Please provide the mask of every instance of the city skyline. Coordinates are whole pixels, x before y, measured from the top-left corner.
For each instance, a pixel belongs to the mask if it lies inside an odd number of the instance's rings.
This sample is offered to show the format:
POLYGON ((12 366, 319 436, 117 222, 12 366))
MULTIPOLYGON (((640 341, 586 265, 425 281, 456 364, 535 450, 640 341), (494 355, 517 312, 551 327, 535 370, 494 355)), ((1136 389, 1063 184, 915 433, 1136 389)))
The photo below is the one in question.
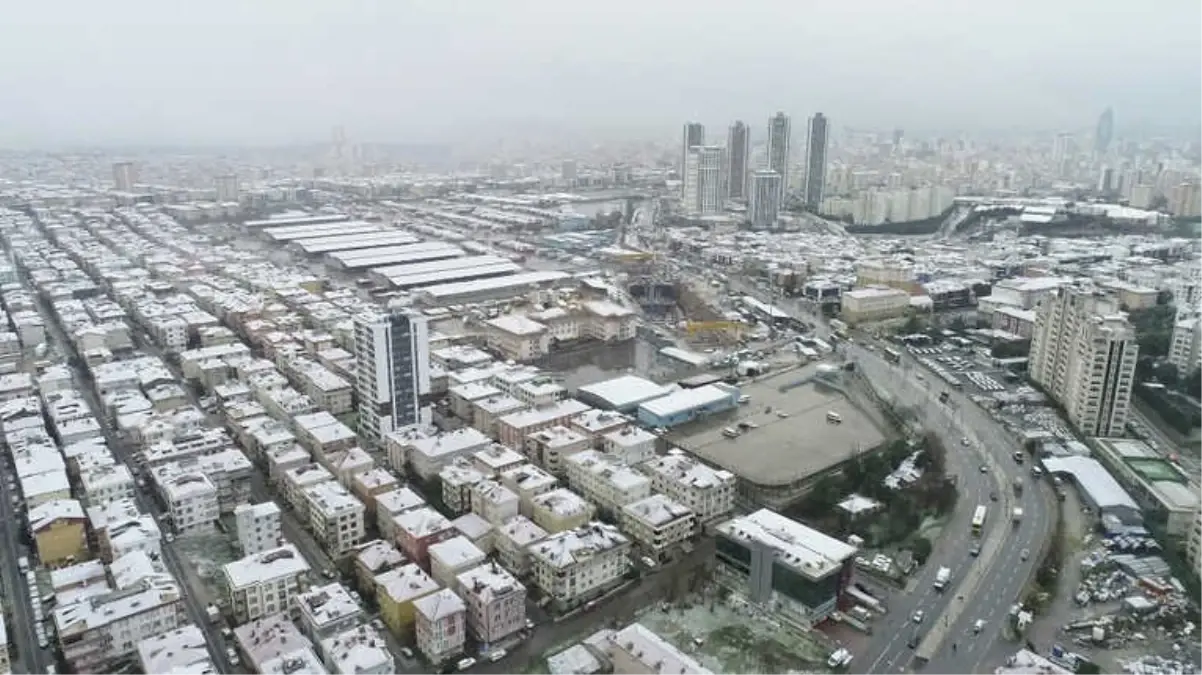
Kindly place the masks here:
POLYGON ((753 1, 738 14, 737 33, 758 36, 681 61, 678 36, 730 25, 730 11, 702 1, 686 17, 646 3, 603 8, 566 8, 540 0, 489 7, 453 2, 374 7, 369 22, 361 4, 324 2, 235 4, 224 0, 191 8, 132 0, 114 7, 75 2, 20 7, 0 29, 7 58, 0 74, 8 112, 0 147, 24 147, 88 143, 179 143, 185 145, 301 142, 320 137, 333 125, 347 128, 348 137, 380 141, 449 140, 474 127, 655 130, 682 118, 749 119, 755 110, 781 110, 800 119, 816 108, 851 127, 954 128, 1052 128, 1082 125, 1110 105, 1124 124, 1190 125, 1198 123, 1202 86, 1198 60, 1200 11, 1196 3, 1165 2, 1156 13, 1108 15, 1081 1, 953 9, 931 0, 899 6, 866 0, 855 7, 802 8, 768 0, 753 1), (1157 36, 1137 49, 1098 51, 1097 44, 1129 44, 1140 33, 1157 36), (725 82, 720 94, 709 93, 715 80, 725 82), (812 68, 819 60, 839 67, 812 68))

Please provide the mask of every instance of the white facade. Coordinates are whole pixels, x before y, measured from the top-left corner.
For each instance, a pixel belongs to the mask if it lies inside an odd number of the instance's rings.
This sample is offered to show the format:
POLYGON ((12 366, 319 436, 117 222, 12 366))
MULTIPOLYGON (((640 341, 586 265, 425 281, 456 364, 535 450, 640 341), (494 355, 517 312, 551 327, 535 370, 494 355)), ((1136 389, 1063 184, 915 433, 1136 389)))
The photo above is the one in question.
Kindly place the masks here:
POLYGON ((310 565, 293 545, 285 545, 262 553, 251 555, 225 565, 222 569, 224 587, 230 609, 237 624, 285 611, 290 607, 293 598, 301 592, 301 582, 309 577, 310 565))
POLYGON ((525 450, 528 457, 552 474, 563 475, 564 469, 563 459, 590 448, 592 444, 590 437, 578 431, 562 425, 557 425, 529 434, 525 440, 525 450))
POLYGON ((280 508, 275 502, 269 501, 256 504, 241 504, 234 509, 235 526, 240 550, 245 555, 252 555, 279 546, 281 537, 280 508))
POLYGON ((1174 325, 1168 357, 1168 361, 1176 367, 1180 376, 1184 378, 1192 373, 1199 367, 1202 360, 1202 319, 1196 316, 1179 320, 1174 325))
POLYGON ((780 188, 781 193, 778 199, 778 203, 783 202, 784 194, 790 184, 789 170, 791 158, 791 119, 782 112, 778 113, 769 119, 768 126, 767 169, 775 172, 781 177, 780 188))
POLYGON ((53 612, 54 627, 65 660, 75 672, 105 672, 114 660, 135 654, 138 645, 154 635, 178 627, 187 620, 180 587, 175 582, 161 579, 144 579, 131 587, 97 595, 60 607, 53 612))
POLYGON ((390 313, 358 316, 355 323, 356 389, 359 413, 359 432, 366 444, 379 446, 389 432, 421 422, 423 405, 422 398, 430 393, 430 368, 428 323, 425 317, 416 313, 390 313))
POLYGON ((531 569, 529 550, 531 546, 547 539, 548 533, 523 515, 509 520, 497 529, 493 541, 501 564, 514 575, 525 578, 531 569))
POLYGON ((619 516, 619 524, 624 532, 637 542, 641 548, 657 559, 661 559, 674 547, 689 539, 696 530, 695 516, 691 510, 662 494, 654 494, 646 498, 624 505, 619 516))
POLYGON ((626 427, 620 431, 604 434, 602 442, 602 449, 604 453, 621 461, 628 465, 633 466, 652 459, 656 456, 656 448, 657 436, 639 427, 626 427))
POLYGON ((683 181, 684 188, 682 208, 685 213, 696 215, 710 215, 720 213, 723 205, 722 180, 723 148, 716 146, 693 146, 686 151, 683 181))
POLYGON ((1041 300, 1037 308, 1029 364, 1030 378, 1043 387, 1047 394, 1064 406, 1069 421, 1083 434, 1094 437, 1115 437, 1124 435, 1139 349, 1133 328, 1121 311, 1114 296, 1088 288, 1061 288, 1041 300))
POLYGON ((514 492, 506 488, 498 482, 486 479, 473 486, 471 499, 472 507, 472 512, 480 516, 494 526, 499 526, 520 513, 520 499, 514 492))
POLYGON ((487 555, 464 536, 456 536, 430 545, 428 551, 430 559, 430 566, 431 576, 443 586, 457 590, 455 585, 457 576, 484 563, 487 555))
POLYGON ((568 481, 572 488, 603 510, 615 514, 625 505, 650 496, 652 489, 652 481, 648 476, 625 464, 620 459, 595 450, 590 450, 570 456, 565 463, 568 481))
POLYGON ((736 477, 728 471, 714 469, 683 454, 670 454, 642 465, 642 469, 651 476, 653 490, 671 497, 675 501, 693 511, 699 526, 726 516, 733 511, 735 498, 736 477))
POLYGON ((781 205, 782 189, 782 177, 774 171, 754 171, 750 177, 749 188, 748 217, 754 229, 762 229, 771 227, 778 219, 781 205))
POLYGON ((320 643, 324 640, 354 627, 359 624, 364 614, 363 609, 346 588, 338 583, 331 583, 324 586, 316 587, 295 597, 294 604, 299 613, 302 632, 315 643, 320 643))
POLYGON ((189 533, 211 529, 219 516, 219 510, 217 489, 206 475, 198 473, 187 473, 173 476, 167 479, 160 486, 160 490, 170 515, 173 528, 180 533, 189 533))
POLYGON ((529 548, 534 581, 542 591, 562 607, 576 606, 603 593, 621 580, 629 567, 630 541, 613 526, 595 522, 574 530, 553 535, 529 548))
POLYGON ((335 482, 329 481, 311 487, 305 490, 310 529, 316 539, 333 559, 340 559, 365 539, 365 508, 362 502, 341 485, 335 482))

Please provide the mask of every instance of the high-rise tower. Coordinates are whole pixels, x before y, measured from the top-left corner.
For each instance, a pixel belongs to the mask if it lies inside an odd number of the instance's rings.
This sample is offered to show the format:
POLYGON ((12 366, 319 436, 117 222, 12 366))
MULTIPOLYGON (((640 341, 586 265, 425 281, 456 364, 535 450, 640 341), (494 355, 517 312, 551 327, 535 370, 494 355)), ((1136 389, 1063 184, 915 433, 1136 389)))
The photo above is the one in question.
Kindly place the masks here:
POLYGON ((734 200, 747 200, 748 174, 750 155, 750 137, 749 128, 743 121, 736 121, 729 127, 726 151, 727 155, 726 160, 727 198, 734 200))
POLYGON ((1113 139, 1114 127, 1114 113, 1112 108, 1108 107, 1101 115, 1098 122, 1095 137, 1095 150, 1097 154, 1104 154, 1108 149, 1113 139))
POLYGON ((682 205, 686 213, 697 215, 706 215, 720 213, 722 206, 722 184, 723 148, 716 146, 693 146, 687 154, 684 175, 682 205))
POLYGON ((804 201, 809 211, 818 212, 824 196, 825 175, 829 145, 828 120, 822 113, 817 113, 808 120, 807 129, 806 171, 804 197, 804 201))
POLYGON ((397 429, 423 421, 423 398, 430 393, 430 375, 428 321, 423 315, 402 311, 392 311, 385 313, 367 313, 356 318, 354 336, 359 434, 366 444, 378 446, 387 434, 397 429))
POLYGON ((136 165, 132 162, 125 161, 115 163, 112 165, 115 186, 115 190, 127 192, 132 191, 138 179, 136 165))
POLYGON ((791 122, 789 117, 782 112, 779 112, 768 120, 768 162, 767 169, 776 172, 781 178, 781 189, 782 197, 788 185, 790 149, 791 122))
POLYGON ((680 173, 682 180, 684 176, 685 168, 689 150, 694 147, 705 145, 705 129, 703 124, 696 122, 688 122, 683 126, 682 139, 680 173))

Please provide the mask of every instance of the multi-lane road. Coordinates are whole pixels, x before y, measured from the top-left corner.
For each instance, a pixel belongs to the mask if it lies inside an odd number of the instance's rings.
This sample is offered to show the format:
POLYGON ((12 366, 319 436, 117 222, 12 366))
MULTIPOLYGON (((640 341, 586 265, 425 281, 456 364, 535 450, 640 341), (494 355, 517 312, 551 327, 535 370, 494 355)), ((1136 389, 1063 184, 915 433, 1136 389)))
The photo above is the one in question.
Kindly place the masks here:
POLYGON ((938 434, 948 449, 947 470, 958 477, 959 503, 923 570, 912 579, 907 592, 891 599, 888 616, 878 619, 868 659, 858 665, 867 672, 897 672, 910 666, 916 651, 909 646, 911 636, 918 634, 932 656, 925 672, 978 672, 984 661, 1001 656, 991 649, 1000 636, 1012 605, 1018 600, 1039 559, 1040 549, 1050 534, 1055 507, 1050 488, 1030 475, 1027 465, 1016 462, 1012 454, 1021 448, 988 414, 954 389, 942 387, 933 372, 919 379, 918 365, 904 355, 901 365, 890 365, 874 352, 854 345, 844 345, 847 355, 855 359, 862 373, 885 394, 914 408, 924 426, 938 434), (971 533, 971 514, 979 504, 990 511, 983 534, 978 538, 971 533), (952 569, 952 584, 943 593, 933 590, 933 579, 940 566, 952 569), (1011 521, 1011 509, 1023 507, 1023 517, 1016 526, 1011 521), (1022 496, 1016 496, 1011 488, 1015 479, 1023 481, 1022 496), (913 622, 913 612, 921 610, 925 615, 921 624, 913 622), (974 544, 981 546, 981 555, 975 558, 968 553, 974 544), (947 390, 947 403, 939 403, 938 396, 947 390))
MULTIPOLYGON (((917 652, 929 657, 924 672, 971 673, 1004 658, 1007 647, 999 642, 1011 610, 1029 581, 1052 530, 1057 507, 1050 486, 1031 477, 1028 466, 1015 460, 1014 453, 1022 449, 1016 439, 963 393, 948 386, 905 353, 898 364, 890 364, 876 351, 845 341, 840 347, 880 394, 915 410, 923 426, 937 434, 948 450, 947 470, 957 476, 958 504, 922 570, 910 580, 906 590, 888 599, 888 613, 874 622, 874 636, 867 651, 852 667, 861 672, 901 672, 917 665, 913 638, 917 637, 917 652), (971 533, 972 514, 978 505, 986 505, 989 515, 980 538, 971 533), (941 566, 952 569, 951 583, 944 592, 934 590, 934 578, 941 566), (1023 518, 1015 525, 1010 515, 1015 506, 1023 508, 1023 518), (1015 478, 1024 482, 1021 496, 1012 492, 1015 478), (981 547, 979 557, 969 554, 974 545, 981 547), (922 611, 922 622, 914 622, 915 613, 922 611), (944 391, 949 395, 944 403, 938 400, 944 391)), ((795 316, 803 316, 815 324, 815 337, 830 338, 827 323, 803 301, 776 299, 777 307, 795 316)), ((744 282, 732 279, 732 288, 756 296, 763 295, 744 282)))
POLYGON ((12 659, 12 672, 45 673, 45 665, 55 662, 53 654, 38 646, 32 603, 41 601, 30 596, 25 575, 18 567, 18 559, 23 556, 27 557, 32 565, 36 559, 28 547, 21 543, 22 520, 18 516, 12 500, 19 499, 18 491, 7 488, 7 477, 13 470, 11 456, 5 456, 3 463, 5 478, 0 484, 0 500, 4 501, 0 509, 0 544, 4 549, 0 563, 0 574, 4 589, 2 603, 5 610, 6 626, 9 642, 16 646, 16 653, 12 659))

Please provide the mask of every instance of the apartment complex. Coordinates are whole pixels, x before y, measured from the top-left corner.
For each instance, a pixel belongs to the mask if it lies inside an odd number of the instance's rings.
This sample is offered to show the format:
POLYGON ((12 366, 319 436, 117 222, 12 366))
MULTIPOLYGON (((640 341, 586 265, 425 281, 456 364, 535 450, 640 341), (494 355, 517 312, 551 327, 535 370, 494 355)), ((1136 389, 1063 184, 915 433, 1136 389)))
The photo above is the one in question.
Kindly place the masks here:
POLYGON ((524 628, 526 617, 526 588, 507 571, 499 565, 493 563, 479 566, 459 575, 457 579, 457 587, 467 607, 467 627, 476 640, 485 645, 496 642, 516 633, 524 628))
POLYGON ((356 391, 358 403, 358 430, 365 444, 379 446, 389 432, 420 422, 422 409, 422 397, 430 393, 429 338, 427 318, 415 313, 393 312, 386 314, 367 314, 358 316, 355 321, 356 391))
POLYGON ((574 607, 602 594, 620 582, 629 568, 631 543, 616 527, 599 522, 593 522, 575 530, 554 534, 531 546, 529 552, 534 582, 544 594, 552 598, 553 603, 560 608, 574 607))
POLYGON ((256 504, 241 504, 234 509, 235 526, 239 547, 243 555, 252 555, 274 548, 280 544, 281 537, 280 508, 274 501, 269 501, 256 504))
POLYGON ((466 635, 466 606, 460 597, 448 589, 443 589, 418 599, 414 603, 416 618, 415 628, 417 647, 432 664, 440 664, 462 653, 466 635))
POLYGON ((1031 378, 1064 407, 1068 420, 1084 435, 1096 437, 1114 437, 1124 435, 1139 349, 1134 330, 1114 295, 1086 286, 1061 287, 1042 298, 1037 307, 1030 354, 1029 369, 1031 378))
POLYGON ((293 545, 285 545, 229 563, 222 568, 223 584, 230 610, 237 625, 289 609, 293 598, 301 592, 302 582, 306 580, 310 571, 310 565, 293 545))
POLYGON ((640 467, 651 476, 653 490, 668 496, 694 513, 699 526, 725 517, 734 509, 736 477, 728 471, 715 469, 681 453, 670 453, 645 464, 640 467))

